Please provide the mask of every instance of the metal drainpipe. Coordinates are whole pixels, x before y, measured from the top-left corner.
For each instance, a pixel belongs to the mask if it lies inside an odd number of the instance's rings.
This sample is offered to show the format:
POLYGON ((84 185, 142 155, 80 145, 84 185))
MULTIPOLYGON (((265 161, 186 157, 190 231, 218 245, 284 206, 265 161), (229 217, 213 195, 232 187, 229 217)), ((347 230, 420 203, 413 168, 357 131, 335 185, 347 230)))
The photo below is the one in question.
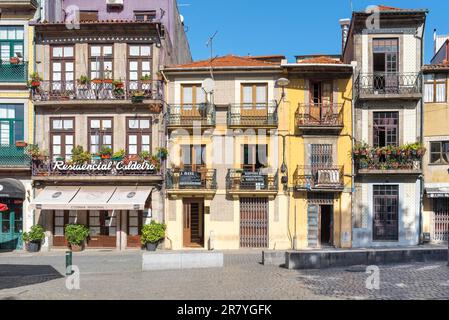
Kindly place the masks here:
MULTIPOLYGON (((421 236, 423 229, 423 208, 424 202, 423 204, 424 198, 424 176, 422 173, 420 176, 420 196, 419 219, 419 229, 418 238, 419 244, 422 244, 421 236)), ((423 129, 424 121, 424 103, 423 96, 421 96, 421 100, 420 102, 421 106, 420 111, 420 141, 422 145, 424 142, 424 127, 423 129)), ((424 46, 425 26, 425 22, 423 25, 423 31, 421 37, 421 59, 420 68, 424 65, 424 46)), ((420 70, 421 76, 421 92, 424 88, 423 83, 423 79, 422 74, 420 70)), ((421 159, 421 168, 423 168, 423 159, 421 159)))
MULTIPOLYGON (((354 214, 354 199, 356 195, 355 188, 355 162, 353 158, 352 161, 351 184, 351 247, 353 247, 354 237, 354 230, 353 226, 354 226, 353 220, 354 214)), ((353 92, 353 97, 351 107, 351 118, 352 123, 351 134, 352 134, 351 139, 351 149, 353 150, 354 146, 355 132, 355 103, 356 103, 354 95, 354 89, 356 86, 356 82, 358 79, 358 75, 356 79, 356 66, 353 66, 353 74, 352 78, 353 92)))

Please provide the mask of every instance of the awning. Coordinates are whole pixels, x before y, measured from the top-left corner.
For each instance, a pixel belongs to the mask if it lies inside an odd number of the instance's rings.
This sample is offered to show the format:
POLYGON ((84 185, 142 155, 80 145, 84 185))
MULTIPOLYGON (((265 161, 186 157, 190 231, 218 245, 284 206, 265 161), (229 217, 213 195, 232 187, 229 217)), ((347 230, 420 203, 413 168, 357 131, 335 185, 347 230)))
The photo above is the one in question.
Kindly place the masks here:
POLYGON ((53 210, 71 210, 68 207, 69 202, 73 199, 78 192, 81 187, 63 186, 52 186, 50 187, 45 187, 31 203, 30 206, 32 209, 53 210))
POLYGON ((111 198, 115 191, 117 187, 109 187, 91 186, 86 187, 81 187, 79 191, 76 195, 70 202, 68 205, 70 210, 109 210, 108 206, 108 202, 111 198))
POLYGON ((121 210, 144 210, 146 201, 151 193, 151 187, 117 187, 117 188, 111 199, 109 200, 108 205, 110 210, 116 209, 121 210))
POLYGON ((46 187, 32 202, 30 206, 35 209, 50 210, 144 210, 146 202, 151 192, 151 187, 120 186, 120 187, 113 186, 109 187, 96 186, 72 187, 64 186, 66 187, 46 187))
POLYGON ((449 198, 449 188, 426 188, 426 194, 428 198, 449 198))
POLYGON ((19 181, 15 179, 10 178, 6 178, 4 179, 0 179, 0 198, 11 198, 16 199, 25 200, 26 194, 26 190, 24 185, 19 181))

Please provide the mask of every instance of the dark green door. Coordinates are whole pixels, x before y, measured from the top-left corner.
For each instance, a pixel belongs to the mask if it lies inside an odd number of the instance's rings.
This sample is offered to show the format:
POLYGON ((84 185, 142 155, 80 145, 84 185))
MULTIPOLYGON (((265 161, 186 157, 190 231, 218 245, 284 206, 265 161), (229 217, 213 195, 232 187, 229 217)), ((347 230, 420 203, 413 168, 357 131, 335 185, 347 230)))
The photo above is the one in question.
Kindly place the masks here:
POLYGON ((9 209, 8 211, 2 212, 0 214, 0 250, 14 250, 22 248, 22 233, 23 223, 22 212, 21 208, 12 205, 8 205, 9 209))

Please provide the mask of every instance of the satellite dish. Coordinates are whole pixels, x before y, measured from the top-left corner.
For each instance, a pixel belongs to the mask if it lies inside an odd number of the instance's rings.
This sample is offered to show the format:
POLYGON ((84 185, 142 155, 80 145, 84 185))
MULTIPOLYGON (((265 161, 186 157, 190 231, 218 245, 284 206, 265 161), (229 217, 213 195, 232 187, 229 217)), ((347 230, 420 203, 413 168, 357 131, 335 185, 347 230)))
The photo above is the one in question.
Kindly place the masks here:
POLYGON ((183 15, 179 15, 180 19, 180 21, 183 25, 184 23, 185 19, 183 15))
POLYGON ((214 90, 215 86, 215 82, 212 78, 208 78, 203 81, 203 85, 202 86, 205 92, 208 93, 212 93, 214 90))

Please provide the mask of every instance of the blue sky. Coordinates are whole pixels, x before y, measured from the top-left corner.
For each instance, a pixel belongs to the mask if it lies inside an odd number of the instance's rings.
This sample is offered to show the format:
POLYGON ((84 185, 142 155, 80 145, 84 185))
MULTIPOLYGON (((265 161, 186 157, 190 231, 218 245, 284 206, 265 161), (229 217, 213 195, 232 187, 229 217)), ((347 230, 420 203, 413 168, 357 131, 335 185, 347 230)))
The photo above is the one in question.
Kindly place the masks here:
MULTIPOLYGON (((208 38, 218 30, 214 43, 214 56, 232 53, 238 55, 246 55, 285 54, 291 61, 295 55, 323 53, 325 54, 340 53, 341 45, 341 33, 338 21, 341 18, 349 18, 351 14, 351 0, 318 0, 312 1, 293 0, 177 0, 184 18, 194 60, 210 58, 210 49, 205 46, 208 38)), ((439 34, 449 34, 449 2, 445 0, 381 0, 377 2, 361 0, 352 0, 354 10, 364 10, 368 5, 379 4, 407 8, 423 8, 431 10, 428 16, 426 31, 426 61, 430 60, 433 53, 433 29, 437 29, 439 34)))

